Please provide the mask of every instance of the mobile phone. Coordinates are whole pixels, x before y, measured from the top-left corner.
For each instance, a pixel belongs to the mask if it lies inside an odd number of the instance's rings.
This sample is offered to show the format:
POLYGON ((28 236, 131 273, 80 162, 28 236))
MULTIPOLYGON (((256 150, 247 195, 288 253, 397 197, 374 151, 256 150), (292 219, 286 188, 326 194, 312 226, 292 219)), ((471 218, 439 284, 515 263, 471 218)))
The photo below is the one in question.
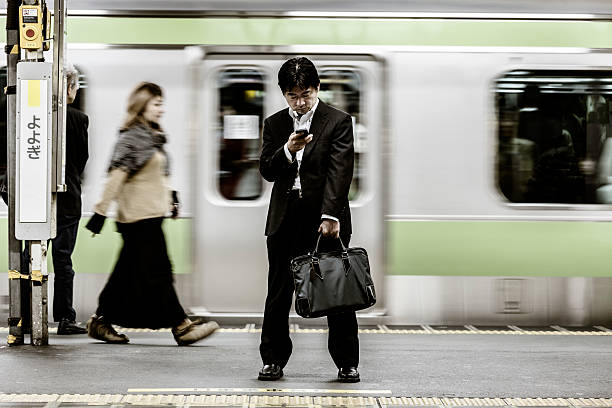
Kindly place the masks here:
POLYGON ((304 129, 297 129, 299 130, 295 130, 295 134, 296 133, 298 138, 302 139, 306 137, 308 134, 308 130, 304 129))

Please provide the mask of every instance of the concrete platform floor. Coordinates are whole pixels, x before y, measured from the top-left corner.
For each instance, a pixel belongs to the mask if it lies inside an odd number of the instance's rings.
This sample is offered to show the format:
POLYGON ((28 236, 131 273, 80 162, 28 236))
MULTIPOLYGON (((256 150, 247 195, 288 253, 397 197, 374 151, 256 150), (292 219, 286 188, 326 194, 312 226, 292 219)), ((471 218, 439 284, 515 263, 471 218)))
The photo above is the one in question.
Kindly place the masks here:
POLYGON ((390 406, 399 405, 442 406, 450 405, 471 406, 612 406, 612 335, 487 334, 461 333, 439 334, 408 334, 374 331, 361 333, 361 383, 341 384, 336 381, 336 369, 326 349, 327 334, 322 330, 299 330, 293 334, 294 352, 284 371, 286 377, 276 382, 259 382, 256 375, 261 365, 258 350, 260 331, 252 327, 244 330, 225 328, 199 343, 188 347, 177 347, 169 331, 125 331, 132 341, 126 345, 109 345, 83 336, 58 336, 50 329, 50 346, 36 347, 28 345, 8 347, 4 341, 0 346, 0 407, 37 406, 69 407, 82 406, 274 406, 320 406, 390 406), (85 397, 76 398, 76 394, 98 395, 87 402, 85 397))

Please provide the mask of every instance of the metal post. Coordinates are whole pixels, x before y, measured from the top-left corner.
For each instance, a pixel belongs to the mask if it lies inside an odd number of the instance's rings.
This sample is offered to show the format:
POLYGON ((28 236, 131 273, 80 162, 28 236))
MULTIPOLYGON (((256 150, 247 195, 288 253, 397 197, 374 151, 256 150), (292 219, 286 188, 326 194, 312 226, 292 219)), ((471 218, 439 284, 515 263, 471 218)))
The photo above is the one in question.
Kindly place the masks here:
POLYGON ((48 308, 47 303, 48 299, 47 290, 47 283, 48 279, 46 258, 47 246, 46 241, 30 241, 30 248, 32 271, 31 270, 32 312, 32 324, 31 343, 36 346, 44 345, 48 345, 48 308))
MULTIPOLYGON (((43 257, 43 252, 41 246, 40 241, 26 241, 24 245, 28 248, 23 250, 29 255, 27 261, 29 261, 30 281, 29 294, 30 292, 30 322, 31 344, 36 346, 49 344, 48 343, 47 293, 46 277, 43 278, 42 271, 42 265, 44 260, 46 271, 46 258, 43 257)), ((33 50, 25 49, 23 61, 44 61, 43 50, 39 49, 33 50)), ((34 5, 39 4, 39 0, 22 0, 24 5, 34 5)), ((45 244, 45 255, 46 253, 46 242, 45 244)))
POLYGON ((29 302, 30 296, 29 291, 28 272, 22 274, 21 255, 21 242, 15 238, 15 223, 16 143, 16 65, 19 58, 19 8, 21 4, 21 0, 7 0, 7 21, 6 25, 7 35, 7 127, 7 173, 9 206, 8 217, 8 246, 9 254, 8 258, 9 280, 9 333, 7 341, 9 346, 24 345, 24 333, 28 333, 29 321, 29 302), (28 322, 23 322, 25 317, 28 322))
MULTIPOLYGON (((65 0, 54 0, 54 23, 53 27, 54 31, 53 52, 53 83, 52 87, 53 93, 53 120, 52 129, 53 141, 52 145, 53 153, 53 157, 51 186, 53 192, 66 192, 65 177, 65 137, 66 107, 65 102, 67 91, 67 85, 64 76, 64 57, 66 48, 65 37, 65 19, 66 15, 65 0)), ((52 207, 56 203, 55 199, 57 195, 52 195, 52 207)), ((56 214, 56 210, 52 210, 52 214, 56 214)))
MULTIPOLYGON (((50 15, 47 10, 45 0, 22 0, 23 4, 18 10, 19 49, 15 47, 17 55, 21 58, 16 65, 16 73, 14 80, 17 97, 9 117, 12 123, 9 130, 13 133, 10 166, 12 173, 12 195, 13 215, 10 222, 15 237, 26 241, 22 263, 20 277, 24 277, 26 268, 29 272, 28 293, 29 301, 24 301, 24 293, 21 293, 21 307, 22 313, 19 326, 25 327, 24 305, 28 305, 30 320, 27 325, 31 334, 31 344, 38 346, 48 344, 48 305, 47 284, 48 280, 46 255, 47 251, 47 240, 55 236, 56 227, 54 193, 57 190, 50 185, 53 159, 52 139, 53 112, 58 107, 53 108, 52 71, 52 64, 44 63, 43 51, 49 49, 50 33, 50 15)), ((21 344, 23 344, 23 328, 21 334, 21 344)), ((17 340, 16 336, 9 340, 17 340)))

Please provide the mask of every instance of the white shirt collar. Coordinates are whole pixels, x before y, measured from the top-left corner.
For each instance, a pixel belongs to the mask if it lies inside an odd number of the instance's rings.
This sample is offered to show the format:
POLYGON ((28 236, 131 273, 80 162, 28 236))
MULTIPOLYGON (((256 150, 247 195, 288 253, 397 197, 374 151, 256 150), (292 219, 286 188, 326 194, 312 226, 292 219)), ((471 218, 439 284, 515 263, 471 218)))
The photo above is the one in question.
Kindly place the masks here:
POLYGON ((291 107, 289 107, 288 112, 291 117, 296 121, 300 123, 304 123, 311 120, 313 115, 317 108, 319 103, 319 99, 318 97, 313 107, 305 114, 300 118, 298 113, 294 111, 291 107))

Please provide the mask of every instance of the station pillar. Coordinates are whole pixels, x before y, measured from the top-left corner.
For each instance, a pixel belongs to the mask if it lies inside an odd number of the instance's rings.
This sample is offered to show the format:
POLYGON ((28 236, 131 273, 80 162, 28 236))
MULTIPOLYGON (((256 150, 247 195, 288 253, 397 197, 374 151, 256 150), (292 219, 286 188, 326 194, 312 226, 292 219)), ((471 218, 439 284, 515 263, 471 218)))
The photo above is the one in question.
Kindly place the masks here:
MULTIPOLYGON (((65 137, 65 99, 66 85, 63 77, 64 29, 65 9, 63 0, 55 1, 55 23, 53 63, 45 62, 45 51, 50 50, 51 36, 51 15, 44 0, 23 0, 18 7, 18 40, 13 44, 9 54, 9 70, 16 66, 13 85, 15 95, 9 103, 7 124, 9 183, 9 242, 14 241, 20 243, 13 246, 9 245, 9 279, 11 279, 9 329, 8 345, 24 344, 24 333, 31 333, 31 343, 38 346, 48 344, 47 241, 56 235, 56 193, 65 191, 63 172, 65 137), (18 278, 20 282, 27 281, 27 285, 12 285, 18 278), (21 248, 20 240, 25 244, 22 253, 21 248), (16 60, 10 58, 17 55, 16 60)), ((17 4, 13 1, 11 13, 17 4)), ((9 35, 8 18, 7 23, 7 39, 9 35)))
POLYGON ((30 321, 29 265, 22 265, 22 242, 16 239, 15 234, 14 216, 15 210, 15 168, 14 163, 15 159, 16 109, 16 66, 20 56, 19 41, 19 9, 22 0, 7 0, 7 19, 6 24, 7 42, 5 51, 7 55, 7 86, 4 91, 7 97, 7 187, 9 215, 8 230, 9 310, 9 334, 7 340, 8 346, 24 345, 24 335, 29 333, 30 321))

